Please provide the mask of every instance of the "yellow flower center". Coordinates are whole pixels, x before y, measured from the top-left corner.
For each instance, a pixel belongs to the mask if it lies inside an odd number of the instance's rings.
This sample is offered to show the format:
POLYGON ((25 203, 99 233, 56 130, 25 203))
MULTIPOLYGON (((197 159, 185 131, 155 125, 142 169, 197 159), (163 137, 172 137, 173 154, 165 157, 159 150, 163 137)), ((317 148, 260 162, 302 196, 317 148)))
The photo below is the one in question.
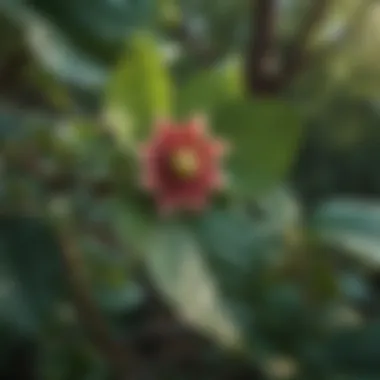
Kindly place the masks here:
POLYGON ((172 168, 177 175, 181 178, 186 179, 192 178, 197 172, 199 168, 199 162, 198 157, 195 151, 191 149, 185 148, 180 149, 172 155, 171 164, 172 168))

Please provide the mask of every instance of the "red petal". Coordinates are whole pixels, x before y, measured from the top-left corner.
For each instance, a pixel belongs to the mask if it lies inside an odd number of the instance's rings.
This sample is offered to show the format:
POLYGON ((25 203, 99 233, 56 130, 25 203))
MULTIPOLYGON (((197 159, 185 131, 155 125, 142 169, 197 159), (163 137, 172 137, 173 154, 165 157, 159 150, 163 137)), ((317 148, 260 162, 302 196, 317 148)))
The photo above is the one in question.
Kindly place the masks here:
POLYGON ((207 122, 207 118, 203 115, 196 115, 198 116, 193 117, 187 125, 188 130, 191 134, 191 135, 195 137, 199 137, 205 135, 208 131, 207 122))
POLYGON ((226 182, 220 171, 219 164, 219 158, 226 153, 227 146, 224 142, 212 138, 207 132, 207 124, 204 116, 199 116, 182 125, 175 125, 164 119, 156 123, 156 130, 149 143, 140 149, 142 169, 141 182, 144 188, 152 192, 155 197, 158 208, 161 215, 168 215, 179 209, 186 209, 196 211, 204 209, 209 195, 213 190, 223 187, 226 182), (194 178, 185 180, 172 172, 170 165, 172 154, 181 149, 189 149, 194 150, 200 161, 199 171, 194 178))
POLYGON ((227 181, 224 175, 221 174, 223 173, 217 172, 215 173, 213 173, 210 178, 210 187, 213 189, 221 189, 225 187, 227 182, 227 181))
POLYGON ((217 141, 219 140, 211 142, 209 148, 212 156, 216 157, 220 157, 226 154, 230 151, 230 145, 224 141, 221 140, 217 141))

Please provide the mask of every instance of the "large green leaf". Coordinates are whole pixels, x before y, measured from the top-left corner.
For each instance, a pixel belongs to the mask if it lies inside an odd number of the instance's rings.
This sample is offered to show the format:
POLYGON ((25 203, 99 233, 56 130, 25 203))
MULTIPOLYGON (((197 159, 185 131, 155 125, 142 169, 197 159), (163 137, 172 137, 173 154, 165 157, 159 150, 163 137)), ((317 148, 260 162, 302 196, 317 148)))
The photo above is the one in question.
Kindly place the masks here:
POLYGON ((129 35, 137 29, 150 23, 154 14, 155 4, 152 0, 131 1, 83 0, 79 1, 71 0, 63 2, 54 0, 49 0, 11 1, 6 0, 6 6, 12 11, 21 13, 33 13, 47 19, 59 28, 70 42, 75 44, 79 49, 92 56, 110 62, 114 61, 122 49, 125 41, 125 37, 129 35))
POLYGON ((225 304, 212 272, 205 262, 202 256, 202 249, 193 234, 184 226, 162 224, 155 232, 150 241, 150 248, 147 252, 146 261, 149 271, 160 292, 167 297, 168 301, 173 305, 181 317, 187 322, 201 329, 206 333, 211 335, 223 344, 230 346, 235 346, 240 343, 241 338, 239 329, 233 320, 229 310, 225 304))
POLYGON ((257 99, 249 101, 237 101, 227 103, 218 109, 213 120, 213 128, 217 134, 226 139, 233 146, 228 160, 231 178, 233 184, 238 192, 245 195, 255 195, 263 193, 280 183, 284 178, 297 153, 302 129, 301 121, 297 110, 289 104, 279 100, 261 100, 257 99))
POLYGON ((131 41, 131 46, 124 59, 120 61, 119 65, 109 83, 105 98, 106 107, 105 111, 114 129, 115 133, 119 139, 126 140, 132 136, 143 136, 151 127, 152 122, 156 119, 169 116, 171 112, 172 102, 172 88, 170 78, 165 66, 158 44, 153 37, 146 34, 140 34, 131 41))
POLYGON ((323 241, 332 246, 342 250, 361 263, 371 268, 380 268, 380 203, 365 200, 343 199, 335 199, 321 205, 316 211, 312 218, 311 223, 313 229, 319 238, 323 241))
POLYGON ((151 213, 152 204, 145 204, 146 200, 142 198, 141 199, 135 198, 135 202, 132 204, 129 200, 124 202, 116 201, 112 203, 112 216, 109 222, 113 231, 124 251, 130 258, 139 258, 141 254, 145 251, 147 242, 146 238, 155 227, 157 223, 157 217, 151 213))
POLYGON ((242 73, 241 62, 238 60, 232 60, 222 66, 202 71, 196 74, 192 77, 179 89, 177 99, 177 112, 180 117, 190 117, 194 114, 207 113, 214 111, 216 107, 228 100, 237 98, 242 96, 243 92, 242 73))
POLYGON ((44 90, 49 91, 51 96, 63 96, 67 89, 61 85, 62 81, 78 88, 83 88, 87 90, 98 90, 104 83, 107 77, 107 73, 106 66, 96 59, 94 59, 81 49, 72 41, 67 37, 57 25, 53 23, 51 18, 39 14, 32 9, 19 2, 0 4, 4 8, 5 14, 20 31, 28 48, 38 64, 42 66, 42 72, 39 67, 34 67, 29 63, 30 69, 33 69, 29 79, 34 85, 44 86, 44 90))
POLYGON ((270 207, 264 200, 259 206, 263 214, 257 217, 248 214, 244 208, 229 208, 209 210, 187 223, 175 224, 161 224, 155 232, 146 236, 147 246, 145 259, 149 270, 158 288, 171 302, 184 319, 211 334, 218 340, 228 345, 240 343, 248 344, 251 349, 260 351, 254 324, 257 304, 266 290, 270 279, 269 273, 283 257, 284 231, 294 223, 294 219, 286 206, 272 195, 270 207))

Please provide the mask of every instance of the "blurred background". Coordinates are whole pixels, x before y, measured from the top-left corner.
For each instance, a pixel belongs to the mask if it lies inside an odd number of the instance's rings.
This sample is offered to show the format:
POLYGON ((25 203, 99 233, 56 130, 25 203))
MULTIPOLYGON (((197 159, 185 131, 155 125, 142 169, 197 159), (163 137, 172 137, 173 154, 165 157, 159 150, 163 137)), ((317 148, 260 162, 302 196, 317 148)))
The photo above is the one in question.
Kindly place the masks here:
MULTIPOLYGON (((334 223, 342 223, 334 243, 314 246, 318 259, 303 259, 298 245, 286 269, 291 278, 306 276, 315 291, 314 298, 335 306, 330 309, 340 335, 320 344, 308 343, 313 330, 308 324, 317 306, 300 302, 292 286, 282 285, 266 301, 255 338, 265 350, 263 356, 232 354, 219 346, 213 339, 184 323, 167 303, 142 267, 129 259, 122 232, 117 240, 110 229, 116 222, 116 211, 104 201, 110 191, 108 177, 124 180, 120 173, 129 170, 110 141, 102 135, 93 139, 90 128, 100 123, 118 124, 118 114, 106 112, 109 85, 128 56, 130 37, 139 30, 148 30, 158 39, 161 54, 176 84, 181 84, 190 75, 206 68, 214 69, 237 58, 246 60, 256 20, 251 0, 0 0, 0 379, 32 380, 182 379, 375 380, 380 378, 380 198, 380 2, 365 0, 328 0, 319 11, 312 0, 277 0, 275 40, 279 56, 275 63, 281 65, 281 59, 302 36, 302 27, 315 11, 317 20, 307 42, 307 59, 299 73, 279 91, 280 95, 297 103, 303 116, 304 130, 286 181, 305 220, 329 220, 334 231, 334 223), (47 212, 66 216, 73 208, 76 216, 74 232, 57 238, 47 212), (77 135, 70 127, 71 120, 79 120, 83 127, 77 135), (83 267, 81 272, 75 258, 79 240, 83 267), (328 208, 319 209, 332 199, 341 199, 328 208), (62 247, 73 254, 68 258, 60 254, 62 247), (361 199, 355 203, 344 203, 348 199, 361 199)), ((292 238, 295 242, 304 231, 298 230, 292 238)))

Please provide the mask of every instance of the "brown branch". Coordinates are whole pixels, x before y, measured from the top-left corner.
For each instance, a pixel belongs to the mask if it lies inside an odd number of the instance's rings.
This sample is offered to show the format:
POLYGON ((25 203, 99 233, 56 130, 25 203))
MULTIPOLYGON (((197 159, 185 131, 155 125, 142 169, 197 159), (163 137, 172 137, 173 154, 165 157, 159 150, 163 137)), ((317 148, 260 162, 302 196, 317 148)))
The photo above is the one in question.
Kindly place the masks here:
POLYGON ((65 268, 72 290, 75 305, 78 313, 94 344, 110 365, 120 380, 132 380, 138 378, 137 374, 144 368, 140 359, 129 349, 113 339, 106 322, 98 309, 91 296, 91 293, 84 275, 81 255, 75 240, 75 233, 61 224, 58 231, 62 250, 62 257, 64 262, 65 268))
POLYGON ((307 59, 307 44, 311 35, 312 35, 325 13, 328 5, 328 0, 314 0, 310 10, 304 19, 293 43, 290 47, 284 59, 283 70, 282 68, 280 88, 283 88, 290 83, 305 66, 307 59))
POLYGON ((276 0, 253 0, 251 8, 251 39, 248 46, 248 50, 246 66, 246 71, 247 89, 250 95, 257 94, 262 95, 266 95, 276 91, 277 74, 273 68, 276 64, 275 47, 276 2, 276 0))

